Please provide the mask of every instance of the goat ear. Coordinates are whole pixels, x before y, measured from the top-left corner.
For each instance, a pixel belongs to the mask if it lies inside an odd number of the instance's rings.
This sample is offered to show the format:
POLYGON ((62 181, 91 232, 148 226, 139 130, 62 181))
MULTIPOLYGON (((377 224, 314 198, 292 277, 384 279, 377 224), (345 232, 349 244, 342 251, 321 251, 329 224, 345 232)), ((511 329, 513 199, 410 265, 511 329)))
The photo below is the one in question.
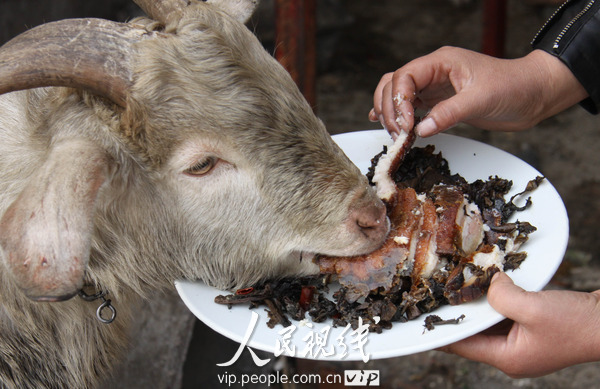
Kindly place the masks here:
POLYGON ((259 0, 206 0, 206 2, 212 4, 226 12, 231 16, 243 23, 246 23, 250 18, 258 5, 259 0))
POLYGON ((0 221, 0 240, 3 250, 5 264, 16 283, 30 299, 41 301, 58 301, 67 299, 75 295, 82 287, 85 270, 88 263, 96 197, 102 184, 106 180, 108 163, 106 154, 97 146, 87 141, 76 140, 58 142, 51 150, 45 163, 33 174, 25 188, 7 210, 0 221))

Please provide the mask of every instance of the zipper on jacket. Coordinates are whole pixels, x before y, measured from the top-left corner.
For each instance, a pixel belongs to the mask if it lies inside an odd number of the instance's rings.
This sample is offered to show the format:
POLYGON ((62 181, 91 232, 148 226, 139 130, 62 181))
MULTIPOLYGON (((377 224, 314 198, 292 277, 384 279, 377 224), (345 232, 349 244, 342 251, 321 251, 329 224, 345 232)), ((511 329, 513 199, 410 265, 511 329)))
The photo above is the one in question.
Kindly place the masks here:
POLYGON ((560 44, 564 36, 575 23, 584 15, 585 15, 594 4, 596 0, 590 0, 582 10, 569 21, 562 30, 557 36, 553 45, 553 49, 556 53, 558 51, 560 44))
POLYGON ((544 33, 549 26, 554 20, 557 16, 572 0, 568 0, 564 2, 554 11, 554 12, 547 21, 546 21, 535 35, 531 42, 531 45, 535 44, 542 33, 544 33))

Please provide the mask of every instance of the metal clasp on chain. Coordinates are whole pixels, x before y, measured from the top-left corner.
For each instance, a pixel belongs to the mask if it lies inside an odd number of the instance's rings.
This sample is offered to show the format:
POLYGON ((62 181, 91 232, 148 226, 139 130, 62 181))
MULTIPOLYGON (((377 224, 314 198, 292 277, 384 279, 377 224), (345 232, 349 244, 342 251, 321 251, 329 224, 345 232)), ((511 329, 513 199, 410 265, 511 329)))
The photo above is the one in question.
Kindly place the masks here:
POLYGON ((84 300, 90 302, 100 299, 102 300, 101 305, 97 308, 96 312, 96 316, 99 321, 105 324, 110 324, 115 320, 117 313, 115 308, 111 304, 111 300, 106 298, 108 291, 100 291, 92 295, 88 294, 81 289, 79 292, 79 296, 84 300), (104 318, 102 314, 105 309, 110 310, 110 318, 104 318))

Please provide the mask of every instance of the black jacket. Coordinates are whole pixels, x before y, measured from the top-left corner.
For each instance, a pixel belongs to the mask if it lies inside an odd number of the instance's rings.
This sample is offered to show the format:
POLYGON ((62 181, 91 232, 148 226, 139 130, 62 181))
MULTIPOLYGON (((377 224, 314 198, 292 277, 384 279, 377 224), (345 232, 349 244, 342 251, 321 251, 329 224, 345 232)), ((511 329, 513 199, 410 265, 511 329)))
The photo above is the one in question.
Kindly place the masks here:
POLYGON ((580 104, 591 113, 598 114, 600 107, 600 0, 568 0, 557 10, 541 29, 532 41, 533 48, 543 50, 561 59, 569 68, 588 93, 590 97, 580 104))

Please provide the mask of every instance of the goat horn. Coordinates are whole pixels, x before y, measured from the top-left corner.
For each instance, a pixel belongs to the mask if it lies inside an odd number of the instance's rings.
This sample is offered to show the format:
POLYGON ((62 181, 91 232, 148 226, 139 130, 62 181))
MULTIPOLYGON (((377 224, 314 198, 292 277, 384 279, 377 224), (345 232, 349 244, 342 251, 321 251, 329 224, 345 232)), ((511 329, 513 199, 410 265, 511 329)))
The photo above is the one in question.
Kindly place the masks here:
POLYGON ((126 106, 128 89, 132 83, 131 59, 133 43, 140 40, 147 32, 141 28, 126 24, 99 19, 70 19, 41 25, 25 32, 0 47, 0 94, 26 89, 49 86, 60 86, 84 89, 109 99, 121 106, 126 106))
POLYGON ((162 23, 166 24, 169 17, 175 13, 180 13, 184 8, 190 4, 190 0, 133 0, 149 17, 162 23))

